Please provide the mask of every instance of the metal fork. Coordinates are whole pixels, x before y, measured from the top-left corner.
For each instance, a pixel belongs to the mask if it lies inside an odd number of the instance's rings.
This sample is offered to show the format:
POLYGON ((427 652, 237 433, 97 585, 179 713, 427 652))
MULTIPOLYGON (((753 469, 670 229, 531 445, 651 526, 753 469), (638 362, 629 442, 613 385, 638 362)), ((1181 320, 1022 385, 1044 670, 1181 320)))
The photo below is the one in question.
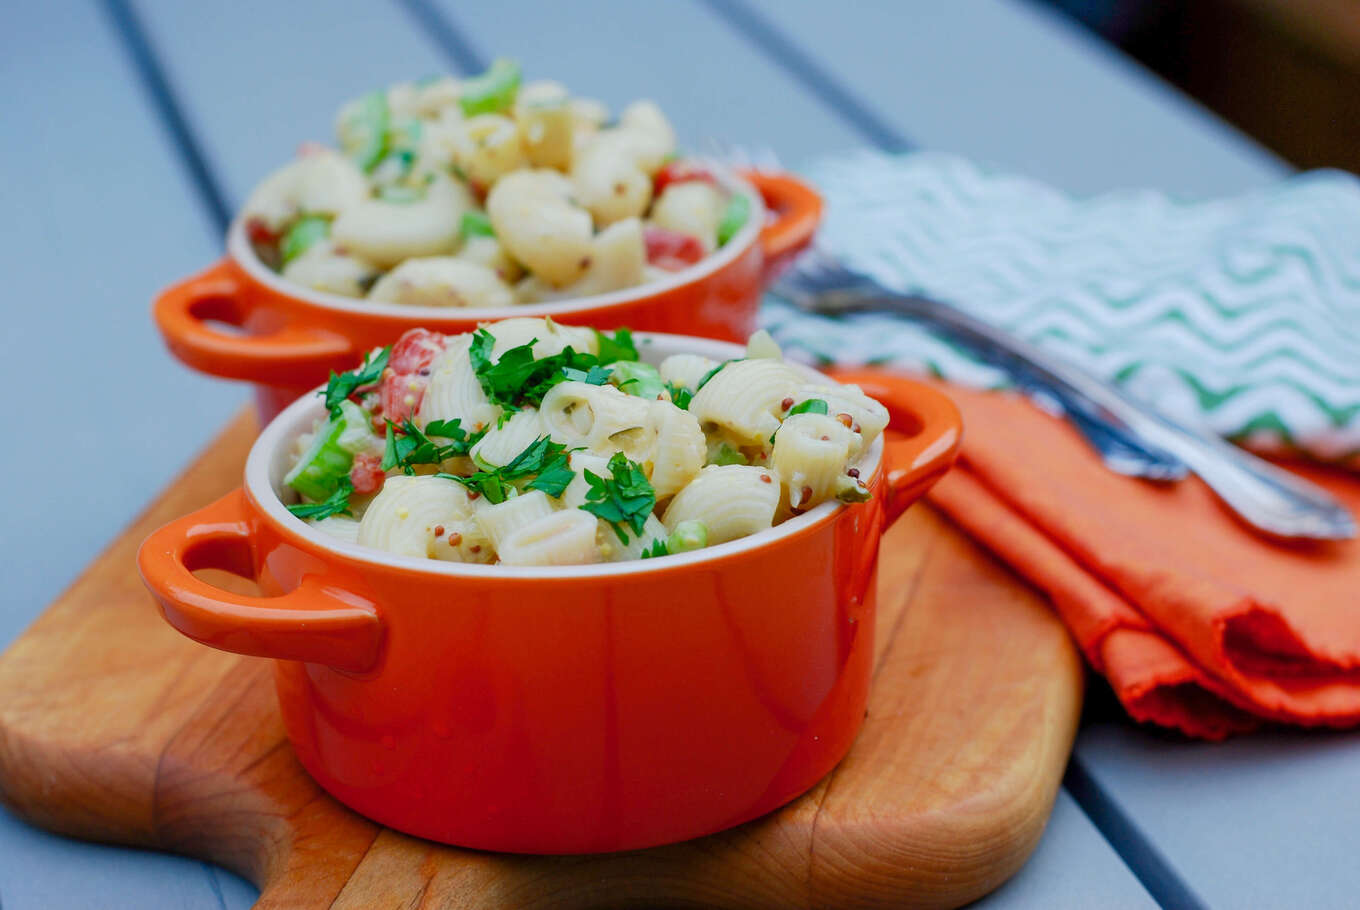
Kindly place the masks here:
POLYGON ((814 248, 804 253, 777 281, 772 291, 805 311, 827 314, 872 311, 898 313, 938 330, 980 354, 981 358, 1007 371, 1022 389, 1052 397, 1115 470, 1158 480, 1176 480, 1193 471, 1247 524, 1279 538, 1336 540, 1356 537, 1357 530, 1353 515, 1327 492, 1223 440, 1194 431, 1135 400, 1105 381, 947 303, 890 289, 870 276, 852 270, 827 252, 814 248))

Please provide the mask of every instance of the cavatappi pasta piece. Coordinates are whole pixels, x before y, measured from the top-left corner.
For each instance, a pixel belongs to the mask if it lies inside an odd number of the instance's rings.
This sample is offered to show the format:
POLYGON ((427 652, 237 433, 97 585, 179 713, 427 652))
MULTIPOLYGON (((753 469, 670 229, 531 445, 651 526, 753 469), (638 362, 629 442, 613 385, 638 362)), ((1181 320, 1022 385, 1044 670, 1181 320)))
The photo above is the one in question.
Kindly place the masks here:
POLYGON ((704 465, 706 450, 706 440, 697 418, 692 414, 665 401, 653 401, 648 404, 649 425, 655 440, 650 459, 651 465, 650 479, 658 499, 663 499, 676 493, 696 476, 704 465))
POLYGON ((598 339, 593 330, 587 328, 561 325, 550 318, 536 317, 517 317, 499 321, 485 327, 495 340, 490 354, 493 360, 498 360, 507 350, 535 341, 532 350, 534 357, 538 359, 560 353, 570 345, 576 352, 597 353, 599 348, 598 339))
POLYGON ((476 520, 483 532, 491 541, 497 552, 503 559, 502 546, 504 541, 517 530, 551 514, 554 510, 549 497, 540 490, 533 490, 495 504, 483 503, 475 513, 476 520))
POLYGON ((379 273, 373 265, 353 256, 340 254, 333 242, 327 239, 315 242, 300 255, 284 266, 281 274, 285 279, 314 290, 351 297, 362 297, 379 273))
POLYGON ((629 539, 626 544, 621 544, 613 528, 606 522, 598 521, 596 542, 601 557, 606 561, 616 562, 640 559, 644 551, 658 540, 665 540, 669 533, 667 527, 652 513, 646 518, 641 535, 634 534, 630 527, 626 532, 629 539))
POLYGON ((530 163, 536 167, 548 167, 564 170, 569 169, 572 159, 575 119, 569 105, 569 96, 566 88, 556 82, 538 81, 524 85, 518 93, 514 107, 515 117, 519 124, 525 150, 530 163))
POLYGON ((554 286, 563 286, 576 280, 589 268, 594 233, 590 213, 571 202, 572 185, 557 171, 544 169, 513 172, 495 184, 487 197, 486 208, 497 237, 514 258, 525 265, 534 275, 554 286))
POLYGON ((310 521, 309 524, 331 536, 350 543, 357 543, 359 534, 360 522, 352 518, 336 515, 322 519, 310 521))
POLYGON ((659 372, 664 382, 694 390, 705 375, 719 365, 719 361, 698 354, 677 354, 666 357, 659 366, 659 372))
POLYGON ((398 554, 417 557, 429 557, 432 552, 436 528, 468 516, 470 509, 466 491, 457 482, 432 476, 396 476, 387 478, 382 488, 369 504, 361 520, 357 542, 362 545, 398 554))
POLYGON ((438 525, 430 553, 433 558, 445 561, 484 564, 493 562, 496 557, 495 549, 490 539, 486 536, 475 518, 462 518, 446 524, 442 526, 443 533, 437 533, 441 530, 438 525))
MULTIPOLYGON (((387 91, 387 103, 390 115, 394 119, 434 118, 447 110, 456 110, 460 89, 458 81, 447 75, 433 80, 417 83, 409 82, 393 84, 387 91)), ((348 121, 346 117, 349 110, 343 108, 337 120, 337 135, 341 133, 348 121)))
POLYGON ((512 259, 496 238, 487 236, 473 236, 466 239, 456 254, 456 258, 487 267, 491 270, 504 282, 511 283, 518 281, 523 275, 523 270, 519 264, 512 259))
POLYGON ((504 176, 526 166, 528 162, 518 126, 514 120, 498 114, 482 114, 470 118, 464 122, 454 146, 454 160, 471 181, 488 188, 504 176))
POLYGON ((434 358, 430 365, 431 375, 417 413, 419 424, 424 425, 430 421, 460 419, 462 428, 471 431, 493 424, 499 415, 501 409, 488 400, 472 367, 469 356, 470 339, 467 335, 451 338, 445 349, 434 358))
POLYGON ((804 381, 803 375, 794 368, 779 361, 767 359, 733 361, 727 364, 696 392, 689 409, 706 429, 710 425, 718 427, 741 443, 749 445, 764 445, 779 426, 783 400, 789 399, 804 381))
POLYGON ((675 152, 676 137, 673 129, 661 110, 653 101, 643 99, 629 104, 620 114, 619 129, 628 135, 633 144, 636 164, 649 175, 654 175, 675 152))
POLYGON ((481 466, 499 467, 508 464, 537 439, 548 434, 534 409, 525 409, 514 413, 502 424, 493 426, 481 440, 474 444, 471 450, 473 461, 481 466))
POLYGON ((679 523, 689 520, 702 521, 708 531, 708 544, 713 545, 748 535, 771 526, 781 495, 781 486, 767 469, 743 465, 711 465, 702 469, 696 478, 678 492, 665 511, 662 522, 668 530, 674 530, 679 523))
POLYGON ((884 405, 863 393, 859 386, 853 385, 805 383, 793 395, 795 405, 811 398, 827 401, 828 415, 848 424, 852 430, 860 436, 862 441, 853 449, 854 455, 868 447, 889 424, 889 413, 884 405))
POLYGON ((278 231, 300 214, 336 214, 365 200, 369 191, 366 177, 349 159, 332 150, 323 147, 287 165, 263 181, 252 193, 243 207, 243 215, 248 220, 255 220, 273 231, 278 231))
POLYGON ((452 252, 457 243, 462 214, 472 207, 473 199, 464 186, 441 175, 432 175, 421 200, 413 202, 390 202, 376 198, 363 200, 342 210, 332 225, 331 236, 336 243, 350 252, 384 268, 391 267, 410 257, 429 256, 452 252))
POLYGON ((370 299, 408 305, 447 307, 501 308, 515 304, 514 292, 493 270, 485 266, 451 256, 408 258, 378 280, 369 294, 370 299))
POLYGON ((598 520, 592 515, 578 509, 566 509, 548 514, 518 528, 504 539, 499 549, 500 560, 507 565, 573 565, 598 562, 600 554, 596 543, 598 520))
POLYGON ((717 231, 725 206, 724 196, 710 183, 698 179, 669 184, 652 206, 650 220, 659 227, 696 237, 703 245, 705 252, 710 252, 717 247, 717 231))
POLYGON ((838 478, 845 475, 847 464, 857 440, 854 433, 835 418, 813 413, 798 413, 790 416, 783 421, 776 436, 771 459, 771 468, 786 486, 790 507, 805 511, 834 495, 838 478))
POLYGON ((612 224, 596 235, 593 241, 589 268, 579 280, 559 290, 533 276, 520 284, 518 288, 521 299, 527 302, 535 302, 584 297, 635 286, 643 281, 646 262, 646 249, 641 222, 635 218, 628 218, 612 224))
POLYGON ((554 386, 544 397, 540 407, 540 415, 552 438, 573 448, 582 447, 599 454, 609 454, 616 451, 632 452, 645 451, 647 439, 640 438, 646 434, 649 423, 649 401, 622 392, 610 385, 596 385, 575 381, 567 381, 554 386))

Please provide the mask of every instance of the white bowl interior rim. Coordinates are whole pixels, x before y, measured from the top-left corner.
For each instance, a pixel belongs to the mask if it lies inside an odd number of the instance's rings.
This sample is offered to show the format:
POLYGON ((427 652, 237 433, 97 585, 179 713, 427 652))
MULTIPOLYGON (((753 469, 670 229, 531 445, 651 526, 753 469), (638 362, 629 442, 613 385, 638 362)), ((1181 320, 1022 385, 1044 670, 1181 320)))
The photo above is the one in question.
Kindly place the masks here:
MULTIPOLYGON (((392 554, 350 543, 319 530, 289 512, 280 497, 281 480, 288 467, 289 446, 299 433, 310 430, 314 421, 324 415, 324 406, 316 394, 308 394, 285 409, 263 430, 250 451, 245 470, 245 486, 268 517, 284 529, 324 549, 333 550, 349 558, 373 564, 399 567, 454 577, 545 578, 570 578, 626 575, 665 570, 711 561, 759 548, 830 518, 843 505, 835 500, 826 501, 806 513, 746 537, 693 552, 656 559, 573 566, 534 567, 466 564, 392 554)), ((674 353, 697 353, 719 360, 743 356, 745 348, 731 343, 670 334, 639 333, 634 336, 643 359, 654 361, 674 353)), ((883 455, 883 436, 878 437, 862 458, 859 466, 865 477, 872 477, 883 455)), ((822 373, 801 364, 790 363, 814 380, 829 381, 822 373)))
POLYGON ((584 309, 597 309, 634 302, 641 296, 662 293, 705 277, 738 258, 754 243, 767 218, 762 196, 748 182, 720 164, 696 159, 712 172, 727 190, 747 196, 751 209, 746 224, 728 243, 696 264, 674 273, 663 279, 604 294, 545 303, 517 304, 503 308, 454 308, 405 305, 372 301, 313 290, 286 280, 261 262, 247 238, 242 213, 233 221, 228 234, 228 254, 254 279, 281 294, 333 309, 375 316, 398 317, 415 325, 428 321, 455 318, 474 320, 496 320, 518 316, 558 316, 584 309))

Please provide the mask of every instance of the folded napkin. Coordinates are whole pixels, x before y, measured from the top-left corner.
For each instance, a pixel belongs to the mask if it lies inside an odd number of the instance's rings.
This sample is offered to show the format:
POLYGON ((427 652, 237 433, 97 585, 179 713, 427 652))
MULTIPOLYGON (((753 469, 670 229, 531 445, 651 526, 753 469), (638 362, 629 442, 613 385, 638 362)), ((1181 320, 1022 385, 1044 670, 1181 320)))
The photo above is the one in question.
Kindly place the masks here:
MULTIPOLYGON (((1360 465, 1360 180, 1340 172, 1314 172, 1233 199, 1185 203, 1151 191, 1124 192, 1077 200, 1032 180, 989 172, 961 159, 928 153, 893 156, 865 152, 824 160, 806 172, 827 198, 827 217, 817 242, 888 285, 946 299, 1120 385, 1174 417, 1262 450, 1360 465)), ((910 365, 971 386, 1000 387, 1005 378, 929 332, 888 316, 866 315, 840 320, 804 316, 775 300, 765 313, 768 326, 786 348, 828 363, 910 365)))
MULTIPOLYGON (((1252 729, 1263 719, 1309 725, 1341 726, 1360 723, 1360 542, 1279 545, 1245 530, 1197 478, 1166 487, 1112 474, 1071 426, 1010 393, 975 391, 955 386, 946 389, 964 411, 965 440, 961 462, 930 494, 930 501, 1049 596, 1093 668, 1105 675, 1131 716, 1212 740, 1252 729)), ((1360 511, 1360 479, 1339 470, 1315 467, 1298 469, 1360 511)))
MULTIPOLYGON (((926 154, 892 157, 866 153, 824 162, 809 173, 828 198, 828 219, 819 243, 889 285, 942 297, 1087 367, 1184 421, 1266 450, 1356 466, 1360 449, 1360 182, 1339 172, 1306 175, 1237 199, 1187 204, 1145 191, 1077 201, 1029 180, 989 173, 958 159, 926 154)), ((945 377, 966 418, 961 464, 932 491, 930 501, 1049 596, 1094 669, 1106 676, 1132 717, 1214 740, 1271 721, 1334 727, 1360 723, 1360 543, 1290 545, 1268 541, 1241 526, 1198 479, 1162 487, 1113 474, 1072 428, 1005 388, 1005 378, 922 329, 890 316, 817 317, 771 299, 764 322, 789 353, 831 363, 913 368, 945 377)), ((1292 466, 1360 512, 1360 478, 1333 468, 1292 466)))

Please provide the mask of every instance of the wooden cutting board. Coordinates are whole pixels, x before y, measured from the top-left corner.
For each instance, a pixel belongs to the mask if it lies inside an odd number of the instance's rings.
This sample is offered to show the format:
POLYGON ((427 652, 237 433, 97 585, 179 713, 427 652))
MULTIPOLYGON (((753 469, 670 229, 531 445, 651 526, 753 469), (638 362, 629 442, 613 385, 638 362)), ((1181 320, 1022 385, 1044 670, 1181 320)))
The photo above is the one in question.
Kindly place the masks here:
POLYGON ((695 906, 743 908, 958 906, 994 889, 1021 866, 1041 836, 1069 753, 1080 709, 1083 674, 1076 651, 1041 599, 924 505, 915 506, 884 540, 875 681, 863 730, 847 759, 809 794, 770 816, 701 840, 639 852, 585 857, 520 857, 454 849, 400 835, 357 816, 322 793, 295 760, 276 709, 270 662, 209 650, 182 637, 162 622, 134 569, 135 550, 149 530, 221 495, 236 484, 256 427, 244 413, 0 658, 0 790, 12 809, 35 824, 73 836, 178 852, 220 863, 260 885, 260 907, 419 908, 695 906))

